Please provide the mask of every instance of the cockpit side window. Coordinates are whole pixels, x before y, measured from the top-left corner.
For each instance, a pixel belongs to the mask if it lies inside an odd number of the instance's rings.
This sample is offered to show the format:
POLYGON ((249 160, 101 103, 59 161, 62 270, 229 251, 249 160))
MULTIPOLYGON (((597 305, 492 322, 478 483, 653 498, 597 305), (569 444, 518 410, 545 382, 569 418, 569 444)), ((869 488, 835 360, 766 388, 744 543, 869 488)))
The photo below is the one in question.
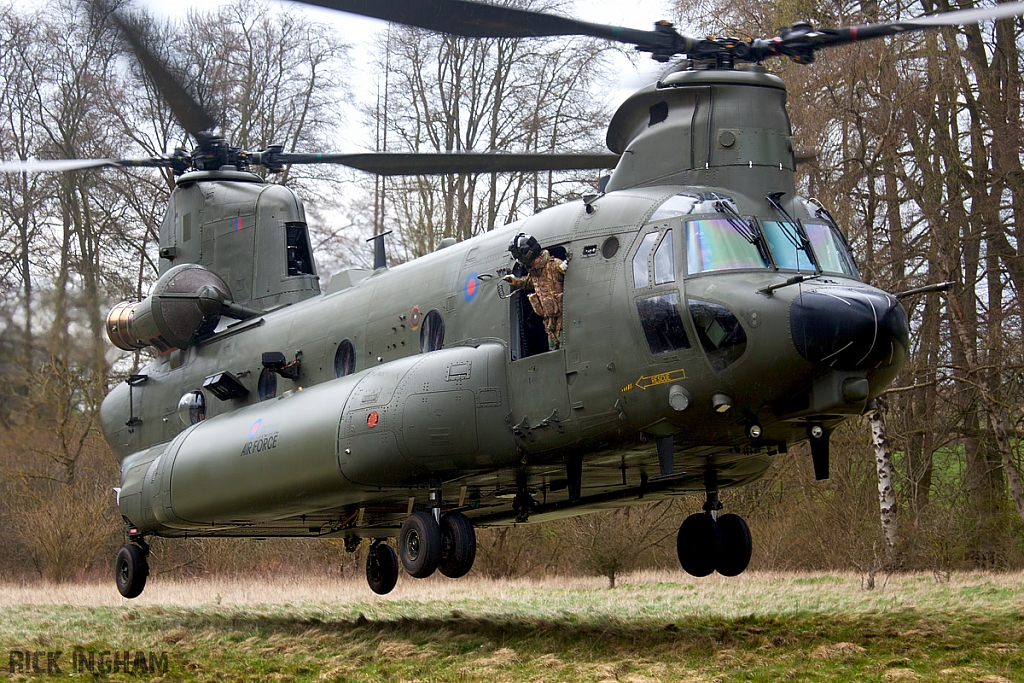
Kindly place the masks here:
POLYGON ((755 226, 745 220, 720 218, 694 220, 686 222, 686 244, 688 273, 692 275, 710 271, 731 269, 764 268, 768 266, 758 249, 758 239, 755 226))
POLYGON ((655 285, 669 284, 676 280, 673 230, 669 229, 662 234, 661 232, 651 232, 644 236, 632 260, 632 269, 635 288, 640 289, 648 287, 651 283, 651 268, 650 255, 654 251, 653 264, 653 281, 655 285))
POLYGON ((632 259, 632 266, 634 286, 637 290, 647 290, 635 302, 640 323, 651 354, 659 355, 692 348, 682 319, 680 297, 677 287, 660 287, 677 281, 674 228, 662 228, 644 235, 632 259))
POLYGON ((659 232, 652 232, 645 235, 632 260, 632 269, 633 273, 634 287, 639 289, 646 287, 650 284, 649 269, 648 259, 651 251, 653 249, 659 235, 659 232))
POLYGON ((642 298, 636 301, 639 316, 644 334, 652 354, 658 354, 692 348, 681 319, 679 294, 675 291, 642 298))
POLYGON ((675 281, 674 247, 673 244, 673 231, 669 230, 665 235, 657 249, 654 256, 654 281, 656 285, 671 283, 675 281))

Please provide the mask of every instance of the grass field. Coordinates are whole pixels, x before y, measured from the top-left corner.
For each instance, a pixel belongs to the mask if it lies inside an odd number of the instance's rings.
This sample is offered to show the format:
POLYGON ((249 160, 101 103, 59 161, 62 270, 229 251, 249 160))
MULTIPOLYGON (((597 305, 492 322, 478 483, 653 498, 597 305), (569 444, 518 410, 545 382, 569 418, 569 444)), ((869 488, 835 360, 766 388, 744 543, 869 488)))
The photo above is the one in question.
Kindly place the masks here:
POLYGON ((627 576, 615 590, 599 579, 497 582, 481 580, 403 579, 391 595, 376 598, 362 582, 315 580, 152 582, 139 600, 122 600, 112 584, 48 587, 0 585, 0 674, 13 680, 312 681, 616 681, 642 683, 650 681, 963 681, 989 683, 1024 680, 1024 574, 910 575, 879 577, 875 590, 864 590, 859 576, 752 573, 737 579, 693 579, 677 572, 627 576), (90 673, 88 656, 101 673, 90 673))

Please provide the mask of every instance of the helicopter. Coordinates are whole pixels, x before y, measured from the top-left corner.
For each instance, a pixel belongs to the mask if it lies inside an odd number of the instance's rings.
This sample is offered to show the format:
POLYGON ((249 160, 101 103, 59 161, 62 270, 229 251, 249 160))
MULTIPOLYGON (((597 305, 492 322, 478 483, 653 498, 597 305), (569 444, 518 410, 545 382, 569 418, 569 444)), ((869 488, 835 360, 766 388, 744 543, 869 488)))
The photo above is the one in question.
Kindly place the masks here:
POLYGON ((104 434, 121 467, 117 503, 128 537, 115 562, 116 587, 126 599, 140 596, 148 580, 148 537, 341 537, 350 552, 369 539, 365 577, 378 595, 393 591, 401 568, 413 578, 467 575, 476 557, 476 528, 539 522, 694 493, 705 495, 703 509, 680 522, 677 557, 688 574, 737 576, 749 565, 753 544, 748 524, 737 514, 723 514, 719 491, 758 480, 777 455, 806 440, 817 479, 829 478, 829 436, 840 422, 869 410, 908 360, 910 326, 900 298, 863 282, 843 231, 825 206, 796 192, 796 159, 783 82, 761 65, 775 56, 810 64, 818 50, 904 32, 1023 14, 1024 3, 828 30, 797 23, 769 39, 691 38, 663 21, 647 32, 466 0, 303 0, 309 4, 466 37, 590 36, 631 44, 662 62, 683 58, 670 72, 622 102, 608 126, 608 154, 293 154, 277 146, 249 153, 215 134, 216 123, 149 49, 136 25, 114 12, 110 16, 196 147, 150 158, 16 162, 0 165, 2 171, 141 166, 173 167, 177 178, 160 230, 159 277, 143 301, 118 303, 106 319, 110 341, 125 352, 153 347, 156 358, 112 389, 100 409, 104 434), (273 172, 295 163, 336 163, 383 175, 614 168, 597 193, 562 205, 389 268, 382 234, 374 237, 374 268, 341 270, 321 288, 301 201, 292 190, 249 172, 256 165, 273 172), (564 265, 560 312, 564 327, 553 341, 524 290, 509 288, 509 280, 524 277, 539 250, 564 265))

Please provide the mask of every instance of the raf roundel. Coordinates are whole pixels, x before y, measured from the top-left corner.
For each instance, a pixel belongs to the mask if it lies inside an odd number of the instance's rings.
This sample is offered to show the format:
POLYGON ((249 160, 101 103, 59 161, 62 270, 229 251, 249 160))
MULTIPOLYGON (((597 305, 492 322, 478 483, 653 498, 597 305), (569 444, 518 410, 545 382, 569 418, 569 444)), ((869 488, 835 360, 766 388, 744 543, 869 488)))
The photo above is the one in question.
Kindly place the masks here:
POLYGON ((249 437, 250 439, 254 438, 259 431, 262 423, 262 419, 258 419, 250 428, 249 433, 249 437))
POLYGON ((477 272, 471 272, 464 283, 464 298, 466 302, 471 302, 475 297, 479 289, 478 274, 477 272))

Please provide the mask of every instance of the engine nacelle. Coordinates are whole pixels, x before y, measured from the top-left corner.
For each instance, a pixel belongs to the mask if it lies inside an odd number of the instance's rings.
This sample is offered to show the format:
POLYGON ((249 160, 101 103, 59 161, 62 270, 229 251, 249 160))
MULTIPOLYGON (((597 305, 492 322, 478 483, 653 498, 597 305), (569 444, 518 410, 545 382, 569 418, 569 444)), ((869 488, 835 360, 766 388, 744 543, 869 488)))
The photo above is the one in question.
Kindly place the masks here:
POLYGON ((223 305, 231 300, 230 290, 220 277, 211 271, 197 264, 184 264, 170 269, 157 280, 149 296, 140 302, 121 302, 112 309, 107 318, 107 334, 112 343, 119 348, 130 351, 144 348, 151 345, 163 352, 186 347, 200 334, 213 331, 218 324, 223 305))

